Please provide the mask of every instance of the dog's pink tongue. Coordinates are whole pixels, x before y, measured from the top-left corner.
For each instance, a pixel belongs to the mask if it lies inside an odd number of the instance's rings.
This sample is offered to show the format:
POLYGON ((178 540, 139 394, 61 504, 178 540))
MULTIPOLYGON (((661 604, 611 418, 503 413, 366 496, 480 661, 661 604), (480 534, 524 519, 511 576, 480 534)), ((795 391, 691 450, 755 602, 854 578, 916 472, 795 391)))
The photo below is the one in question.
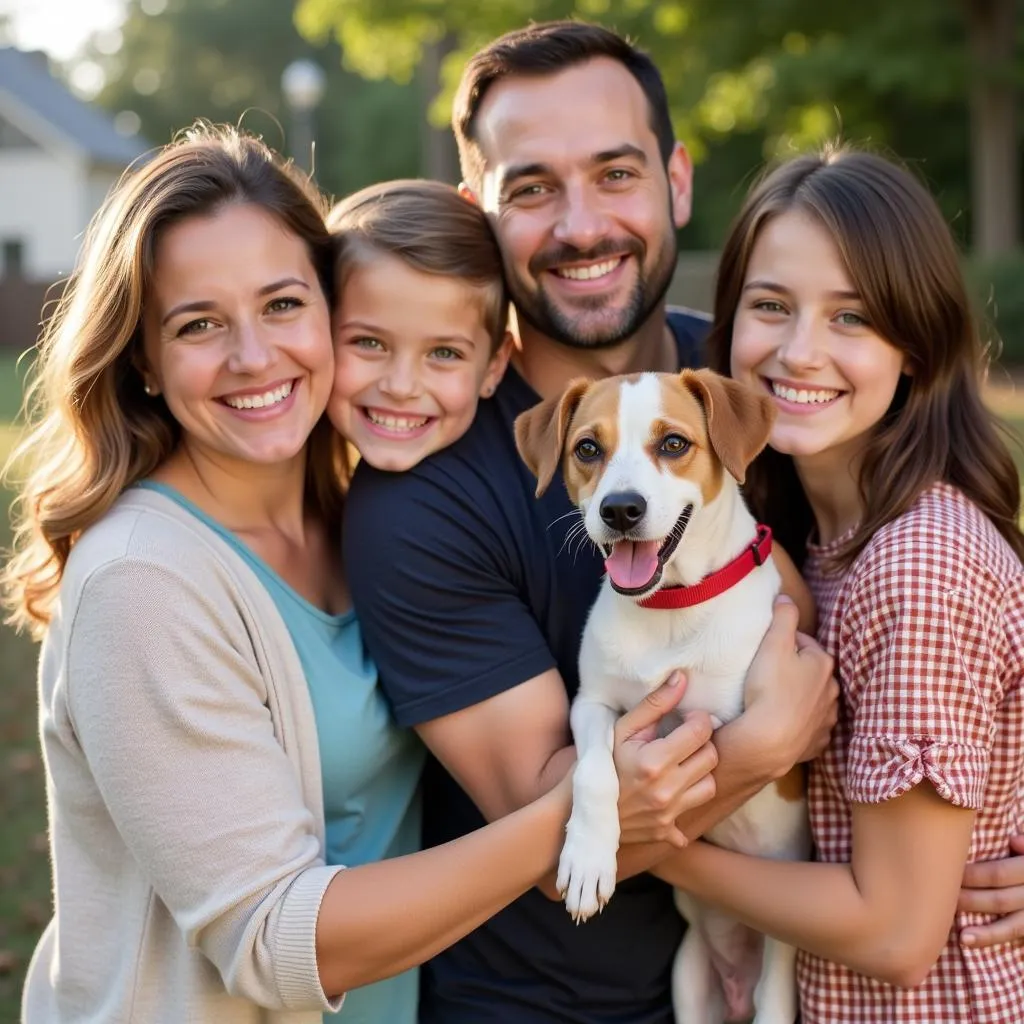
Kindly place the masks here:
POLYGON ((615 543, 611 554, 605 562, 605 567, 614 584, 619 588, 629 590, 643 588, 652 580, 658 570, 658 559, 657 554, 659 546, 657 541, 636 542, 628 541, 620 541, 615 543))

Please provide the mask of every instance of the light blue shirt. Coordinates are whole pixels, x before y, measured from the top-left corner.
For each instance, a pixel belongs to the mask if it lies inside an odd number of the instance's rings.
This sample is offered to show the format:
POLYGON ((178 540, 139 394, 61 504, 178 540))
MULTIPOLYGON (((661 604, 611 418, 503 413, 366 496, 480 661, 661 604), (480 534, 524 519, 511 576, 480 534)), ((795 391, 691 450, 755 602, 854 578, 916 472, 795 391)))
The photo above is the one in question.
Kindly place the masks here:
MULTIPOLYGON (((307 680, 317 726, 324 795, 327 864, 359 865, 413 852, 420 848, 421 826, 419 784, 425 751, 413 732, 397 727, 377 683, 377 670, 366 653, 354 612, 331 616, 303 598, 241 540, 168 485, 149 480, 138 485, 166 495, 214 530, 244 559, 270 593, 291 636, 307 680)), ((324 1020, 336 1024, 416 1024, 419 972, 413 970, 348 993, 340 1014, 326 1014, 324 1020)))

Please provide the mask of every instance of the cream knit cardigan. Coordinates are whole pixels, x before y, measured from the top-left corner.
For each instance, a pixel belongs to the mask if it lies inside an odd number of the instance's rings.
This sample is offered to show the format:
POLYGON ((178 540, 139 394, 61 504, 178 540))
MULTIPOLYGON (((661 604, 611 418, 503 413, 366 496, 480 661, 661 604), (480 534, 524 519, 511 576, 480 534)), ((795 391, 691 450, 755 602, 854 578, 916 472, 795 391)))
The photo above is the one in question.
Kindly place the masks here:
POLYGON ((160 1024, 320 1024, 321 1012, 338 1008, 320 989, 315 952, 316 919, 325 888, 340 868, 324 866, 323 798, 317 733, 307 685, 290 636, 267 590, 223 539, 163 494, 134 488, 74 545, 62 582, 56 613, 43 644, 40 667, 40 712, 54 868, 55 915, 39 943, 26 982, 22 1011, 26 1024, 77 1022, 160 1024))

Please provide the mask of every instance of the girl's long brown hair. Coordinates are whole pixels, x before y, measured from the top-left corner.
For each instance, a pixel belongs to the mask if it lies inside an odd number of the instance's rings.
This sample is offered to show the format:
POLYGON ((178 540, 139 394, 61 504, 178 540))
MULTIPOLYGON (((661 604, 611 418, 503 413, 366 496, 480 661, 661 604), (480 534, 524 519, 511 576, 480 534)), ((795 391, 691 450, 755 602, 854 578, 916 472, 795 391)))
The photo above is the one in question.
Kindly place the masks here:
MULTIPOLYGON (((259 141, 232 128, 197 124, 143 165, 127 171, 90 223, 77 266, 42 334, 25 409, 29 430, 11 457, 7 472, 26 473, 15 504, 15 550, 3 573, 3 588, 11 622, 38 635, 48 624, 69 552, 81 533, 100 519, 127 487, 151 473, 175 449, 180 429, 162 400, 145 396, 140 372, 142 307, 153 275, 155 246, 162 231, 188 217, 209 215, 227 203, 247 203, 259 206, 306 243, 326 298, 332 299, 332 243, 325 225, 326 201, 306 177, 259 141)), ((307 464, 307 490, 331 526, 339 522, 344 473, 343 449, 324 419, 311 436, 307 464)))
MULTIPOLYGON (((710 366, 729 375, 733 326, 754 245, 768 220, 793 209, 813 216, 831 236, 864 303, 872 329, 907 356, 912 372, 902 377, 889 410, 868 437, 858 481, 866 515, 832 560, 836 570, 848 567, 879 528, 906 512, 925 489, 939 480, 955 486, 982 510, 1023 560, 1024 540, 1019 525, 1021 496, 1019 476, 998 423, 982 402, 980 387, 988 364, 971 310, 955 244, 943 216, 927 189, 910 172, 874 154, 831 146, 818 155, 798 156, 770 172, 752 189, 730 231, 721 256, 716 287, 714 325, 708 340, 710 366)), ((783 545, 800 565, 815 522, 791 457, 767 448, 748 471, 745 491, 756 513, 770 524, 783 545)))

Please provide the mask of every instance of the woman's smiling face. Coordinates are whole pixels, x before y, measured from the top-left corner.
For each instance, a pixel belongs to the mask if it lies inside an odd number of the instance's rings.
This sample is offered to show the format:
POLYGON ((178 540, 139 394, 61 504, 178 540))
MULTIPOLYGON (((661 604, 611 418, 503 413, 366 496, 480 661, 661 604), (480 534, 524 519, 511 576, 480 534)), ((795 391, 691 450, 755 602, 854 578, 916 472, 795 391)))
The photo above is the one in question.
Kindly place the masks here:
POLYGON ((240 203, 226 206, 209 216, 188 218, 168 228, 156 245, 153 283, 146 298, 144 317, 145 380, 155 398, 159 393, 183 430, 183 445, 218 461, 274 464, 300 456, 312 430, 325 409, 333 375, 333 358, 328 307, 305 242, 258 206, 240 203))
POLYGON ((868 433, 887 413, 907 362, 902 352, 872 329, 862 300, 827 229, 810 214, 796 209, 774 216, 763 225, 752 250, 734 320, 731 350, 731 372, 734 377, 771 392, 778 413, 770 441, 771 447, 800 461, 811 460, 816 464, 850 465, 868 433))

